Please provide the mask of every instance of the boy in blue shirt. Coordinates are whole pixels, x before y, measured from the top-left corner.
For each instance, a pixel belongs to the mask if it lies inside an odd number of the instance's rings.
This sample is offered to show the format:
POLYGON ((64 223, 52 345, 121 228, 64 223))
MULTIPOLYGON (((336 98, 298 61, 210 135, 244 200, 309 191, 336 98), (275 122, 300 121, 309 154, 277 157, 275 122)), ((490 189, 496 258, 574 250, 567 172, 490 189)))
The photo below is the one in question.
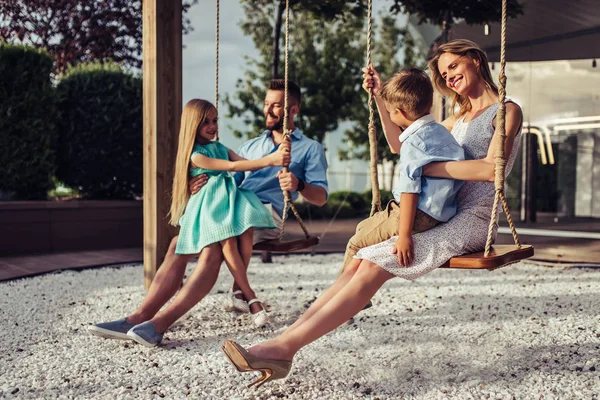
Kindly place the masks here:
MULTIPOLYGON (((344 261, 344 267, 350 262, 359 249, 382 242, 394 236, 398 236, 395 248, 400 265, 409 266, 412 262, 414 253, 412 235, 432 228, 441 223, 446 222, 456 214, 456 193, 463 182, 449 179, 422 177, 422 167, 430 162, 464 160, 464 151, 445 127, 435 122, 430 113, 433 101, 433 89, 430 79, 423 71, 414 68, 397 72, 383 85, 380 95, 387 112, 382 115, 382 123, 387 140, 393 153, 400 153, 399 174, 399 185, 393 192, 396 200, 391 200, 385 209, 362 221, 357 226, 355 235, 349 240, 344 261), (392 127, 399 126, 401 134, 397 137, 398 129, 385 129, 392 127)), ((379 107, 381 102, 377 101, 379 107)))

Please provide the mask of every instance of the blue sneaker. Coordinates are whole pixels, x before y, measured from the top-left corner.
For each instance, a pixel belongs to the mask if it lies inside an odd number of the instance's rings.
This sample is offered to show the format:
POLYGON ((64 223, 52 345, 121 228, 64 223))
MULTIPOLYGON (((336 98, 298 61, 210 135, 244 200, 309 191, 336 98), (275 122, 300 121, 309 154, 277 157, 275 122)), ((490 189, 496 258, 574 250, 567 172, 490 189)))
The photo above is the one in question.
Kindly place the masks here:
POLYGON ((94 325, 88 327, 88 332, 94 335, 110 339, 131 340, 127 333, 134 325, 134 324, 127 322, 125 318, 114 321, 101 323, 94 325))
POLYGON ((153 347, 161 343, 163 339, 163 334, 157 332, 155 326, 149 321, 133 326, 127 333, 127 336, 132 339, 138 343, 143 345, 147 347, 153 347))

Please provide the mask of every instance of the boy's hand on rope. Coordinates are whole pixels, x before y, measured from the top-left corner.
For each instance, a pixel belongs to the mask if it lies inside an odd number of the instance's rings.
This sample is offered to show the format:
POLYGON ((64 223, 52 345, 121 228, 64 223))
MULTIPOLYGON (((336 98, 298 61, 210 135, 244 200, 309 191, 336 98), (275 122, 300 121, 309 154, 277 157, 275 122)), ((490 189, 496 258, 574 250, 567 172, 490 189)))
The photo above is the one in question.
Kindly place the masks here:
POLYGON ((188 188, 191 195, 195 194, 206 184, 208 180, 208 176, 206 174, 202 174, 193 178, 188 181, 188 188))
POLYGON ((362 87, 368 92, 372 92, 373 96, 379 96, 382 85, 381 79, 379 75, 374 68, 372 63, 368 68, 362 68, 363 74, 363 83, 362 87))
POLYGON ((413 263, 414 259, 414 245, 412 235, 408 234, 409 235, 399 235, 391 254, 397 254, 398 258, 398 262, 401 266, 405 267, 409 267, 413 263))

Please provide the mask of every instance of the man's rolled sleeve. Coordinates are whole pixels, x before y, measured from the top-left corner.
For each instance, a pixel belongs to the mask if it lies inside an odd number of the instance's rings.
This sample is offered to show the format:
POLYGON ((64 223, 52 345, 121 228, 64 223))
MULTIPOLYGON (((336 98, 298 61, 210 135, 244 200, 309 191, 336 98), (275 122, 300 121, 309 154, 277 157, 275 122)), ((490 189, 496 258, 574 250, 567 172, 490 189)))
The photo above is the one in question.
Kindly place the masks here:
POLYGON ((319 143, 315 143, 309 148, 305 165, 305 174, 304 178, 305 182, 325 188, 327 199, 328 197, 328 190, 327 171, 328 165, 324 149, 319 143))

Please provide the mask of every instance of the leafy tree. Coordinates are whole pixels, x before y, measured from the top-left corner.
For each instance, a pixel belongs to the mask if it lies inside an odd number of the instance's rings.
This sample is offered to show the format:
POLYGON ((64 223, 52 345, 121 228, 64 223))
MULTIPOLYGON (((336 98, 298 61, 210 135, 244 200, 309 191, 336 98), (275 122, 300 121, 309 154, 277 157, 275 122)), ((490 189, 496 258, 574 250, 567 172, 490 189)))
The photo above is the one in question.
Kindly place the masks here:
MULTIPOLYGON (((366 0, 290 0, 289 5, 290 9, 302 9, 321 19, 328 21, 340 18, 345 19, 349 17, 362 17, 366 6, 366 0)), ((273 51, 272 64, 272 77, 277 78, 281 77, 279 73, 281 37, 281 33, 286 4, 286 0, 279 0, 276 7, 276 12, 273 33, 273 38, 272 47, 273 51)), ((250 2, 263 6, 268 3, 260 0, 250 0, 250 2)))
MULTIPOLYGON (((388 15, 381 15, 381 21, 376 27, 377 34, 375 39, 372 54, 373 62, 383 81, 404 67, 410 67, 425 68, 425 58, 407 29, 398 27, 395 23, 395 19, 388 15), (398 61, 403 49, 404 59, 403 64, 398 61)), ((345 160, 355 159, 368 161, 370 159, 368 131, 369 112, 366 93, 361 89, 361 101, 353 104, 354 108, 350 114, 353 126, 344 132, 346 143, 345 149, 338 149, 340 159, 345 160)), ((388 145, 379 119, 375 110, 375 123, 378 141, 377 145, 378 159, 381 164, 388 162, 392 162, 392 171, 394 171, 398 161, 398 155, 392 153, 388 145)), ((393 173, 389 177, 389 187, 392 187, 393 173)), ((382 177, 384 183, 386 177, 382 177)))
MULTIPOLYGON (((291 22, 290 51, 292 55, 289 61, 289 78, 297 82, 303 90, 303 100, 300 114, 297 118, 297 124, 307 136, 322 141, 326 133, 336 129, 340 121, 349 119, 355 102, 363 100, 357 95, 360 88, 360 72, 365 54, 363 33, 364 29, 364 18, 358 18, 350 12, 335 20, 327 21, 320 16, 316 16, 314 10, 307 6, 318 4, 307 0, 301 4, 297 2, 291 13, 291 22)), ((245 17, 241 24, 242 30, 252 38, 259 53, 258 59, 246 58, 248 67, 243 78, 237 81, 237 93, 233 96, 226 96, 225 102, 229 110, 229 117, 241 117, 248 128, 244 131, 233 131, 239 138, 245 134, 249 137, 255 136, 264 130, 264 117, 262 109, 266 84, 272 75, 272 37, 275 24, 275 12, 278 5, 270 1, 261 0, 243 2, 245 17)))
MULTIPOLYGON (((128 66, 140 67, 142 62, 142 0, 104 0, 100 1, 68 0, 0 0, 0 37, 5 40, 46 49, 55 59, 55 71, 62 74, 69 66, 82 62, 110 59, 128 66)), ((185 0, 182 7, 184 15, 190 7, 199 0, 185 0)), ((191 30, 190 21, 183 18, 184 34, 191 30)))

